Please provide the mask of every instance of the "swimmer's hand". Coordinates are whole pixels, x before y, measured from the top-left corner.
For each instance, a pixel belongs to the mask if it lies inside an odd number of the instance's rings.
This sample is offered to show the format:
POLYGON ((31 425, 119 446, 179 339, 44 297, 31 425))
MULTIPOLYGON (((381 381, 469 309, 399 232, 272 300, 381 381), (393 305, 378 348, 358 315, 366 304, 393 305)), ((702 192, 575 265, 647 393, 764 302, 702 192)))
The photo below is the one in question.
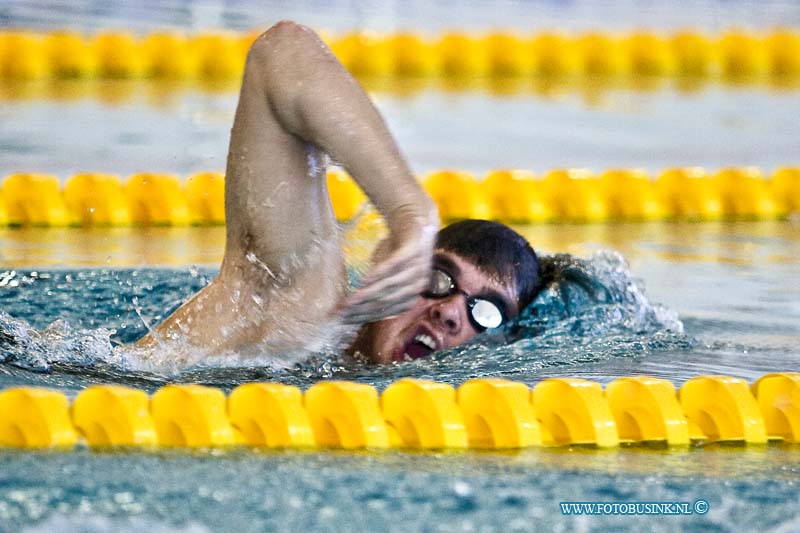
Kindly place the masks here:
POLYGON ((388 237, 379 243, 372 258, 373 266, 364 279, 361 287, 336 307, 333 312, 346 324, 361 324, 375 321, 402 313, 412 307, 416 299, 429 283, 434 244, 439 225, 438 215, 434 204, 426 199, 422 207, 418 205, 406 205, 392 211, 387 218, 390 233, 388 237))

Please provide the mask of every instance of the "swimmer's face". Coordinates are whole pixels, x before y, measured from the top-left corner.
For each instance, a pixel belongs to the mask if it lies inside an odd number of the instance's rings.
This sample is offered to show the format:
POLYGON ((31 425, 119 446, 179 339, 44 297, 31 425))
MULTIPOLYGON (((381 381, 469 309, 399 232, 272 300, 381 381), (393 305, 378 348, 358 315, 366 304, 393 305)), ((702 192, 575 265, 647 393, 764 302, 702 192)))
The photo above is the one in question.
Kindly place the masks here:
MULTIPOLYGON (((470 321, 464 293, 457 292, 442 298, 428 298, 420 296, 410 310, 398 316, 366 325, 354 348, 378 364, 417 358, 467 342, 479 333, 470 321)), ((493 301, 499 301, 503 308, 507 319, 519 313, 514 280, 502 280, 483 272, 470 262, 452 253, 440 250, 434 256, 433 267, 448 273, 459 289, 474 297, 485 297, 493 301)))

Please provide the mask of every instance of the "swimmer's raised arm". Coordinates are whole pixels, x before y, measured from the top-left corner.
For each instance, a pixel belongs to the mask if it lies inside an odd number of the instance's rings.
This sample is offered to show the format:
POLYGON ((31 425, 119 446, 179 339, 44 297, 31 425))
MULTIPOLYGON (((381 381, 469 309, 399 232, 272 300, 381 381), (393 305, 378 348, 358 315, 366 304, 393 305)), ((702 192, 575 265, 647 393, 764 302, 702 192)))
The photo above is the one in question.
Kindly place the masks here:
POLYGON ((339 329, 329 319, 336 314, 346 322, 362 325, 348 351, 382 362, 414 358, 464 343, 485 329, 495 327, 517 314, 538 291, 538 260, 526 239, 504 225, 485 221, 466 221, 439 232, 435 208, 411 173, 380 116, 365 93, 312 30, 285 21, 272 27, 256 40, 249 51, 231 137, 225 183, 226 250, 218 276, 138 343, 146 358, 173 339, 180 352, 177 357, 192 363, 213 354, 286 355, 288 364, 298 351, 317 350, 339 329), (323 151, 347 169, 387 221, 390 236, 376 248, 376 261, 359 291, 347 298, 345 263, 328 194, 323 151), (428 292, 435 244, 439 283, 428 292))
POLYGON ((291 22, 280 22, 256 39, 249 52, 230 140, 225 185, 226 249, 218 277, 138 342, 138 347, 150 349, 167 340, 178 340, 214 353, 257 345, 282 353, 311 339, 333 314, 352 324, 392 316, 410 308, 427 283, 438 220, 434 206, 414 178, 380 116, 365 93, 313 31, 291 22), (324 151, 345 167, 385 218, 390 235, 378 248, 377 260, 360 289, 347 298, 344 260, 327 189, 324 151))
POLYGON ((228 160, 226 202, 229 253, 254 251, 259 260, 278 270, 282 256, 308 248, 311 239, 328 239, 334 230, 325 184, 324 165, 316 165, 316 146, 346 168, 386 220, 390 235, 382 249, 382 258, 366 276, 363 287, 338 308, 346 320, 354 322, 391 315, 406 309, 426 284, 438 221, 433 203, 418 184, 399 151, 384 122, 366 94, 326 46, 310 29, 290 22, 280 22, 256 39, 248 55, 241 94, 232 132, 228 160), (237 250, 242 245, 253 244, 254 250, 237 250), (262 209, 263 198, 272 200, 262 209))

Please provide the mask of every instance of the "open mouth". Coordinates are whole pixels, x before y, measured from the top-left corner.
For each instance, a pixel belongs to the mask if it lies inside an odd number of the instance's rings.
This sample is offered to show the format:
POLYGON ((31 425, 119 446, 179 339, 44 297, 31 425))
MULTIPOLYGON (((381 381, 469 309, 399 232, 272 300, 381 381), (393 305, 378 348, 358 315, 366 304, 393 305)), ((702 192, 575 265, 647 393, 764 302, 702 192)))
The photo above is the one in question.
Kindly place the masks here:
POLYGON ((436 351, 439 347, 437 342, 431 333, 427 328, 420 326, 406 342, 401 353, 401 359, 415 359, 427 356, 436 351))

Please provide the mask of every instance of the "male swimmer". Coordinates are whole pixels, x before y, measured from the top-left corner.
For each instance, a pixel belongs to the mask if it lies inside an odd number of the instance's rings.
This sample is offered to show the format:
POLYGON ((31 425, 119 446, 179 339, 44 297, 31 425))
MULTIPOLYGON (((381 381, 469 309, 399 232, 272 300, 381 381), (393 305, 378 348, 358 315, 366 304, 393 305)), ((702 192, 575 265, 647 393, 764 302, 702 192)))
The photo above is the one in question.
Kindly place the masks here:
POLYGON ((179 342, 201 354, 236 353, 281 354, 309 348, 337 322, 360 327, 347 353, 383 363, 416 358, 464 343, 486 329, 499 327, 531 302, 540 284, 537 256, 525 240, 510 228, 493 222, 469 220, 439 230, 435 206, 414 178, 379 113, 362 89, 313 31, 292 22, 280 22, 256 39, 248 55, 228 153, 225 191, 226 247, 218 276, 137 344, 148 351, 179 342), (348 295, 345 264, 337 225, 326 187, 327 154, 346 168, 386 221, 389 233, 373 254, 373 264, 359 289, 348 295))

